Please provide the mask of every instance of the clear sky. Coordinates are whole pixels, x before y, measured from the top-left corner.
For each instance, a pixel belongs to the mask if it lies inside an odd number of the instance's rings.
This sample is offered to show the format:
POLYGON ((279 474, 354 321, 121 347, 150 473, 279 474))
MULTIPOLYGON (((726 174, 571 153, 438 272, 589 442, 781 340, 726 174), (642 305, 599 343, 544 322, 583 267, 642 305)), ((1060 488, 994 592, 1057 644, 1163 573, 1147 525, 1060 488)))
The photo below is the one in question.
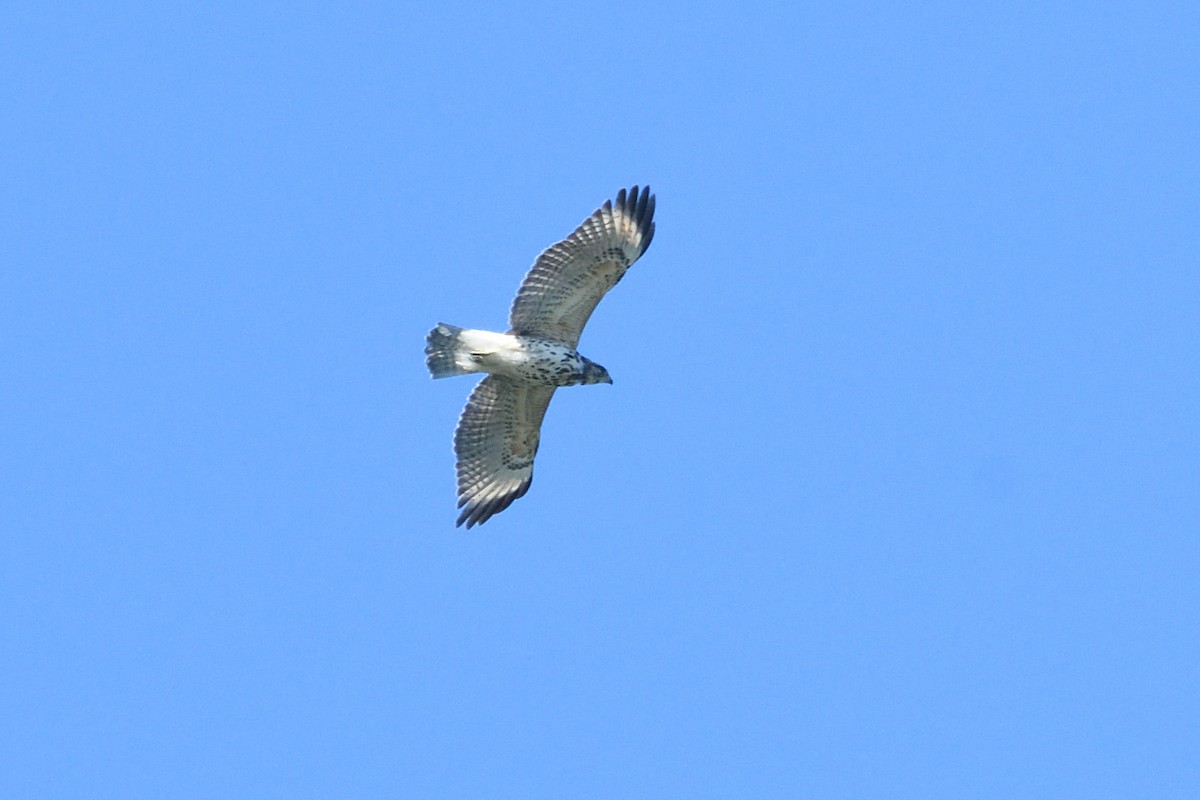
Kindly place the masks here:
POLYGON ((0 10, 0 527, 0 794, 3 798, 392 798, 403 797, 1192 798, 1200 781, 1200 147, 1200 7, 1196 3, 364 4, 16 4, 0 10), (435 321, 503 330, 515 288, 534 258, 624 185, 650 183, 659 199, 655 243, 594 315, 580 349, 610 370, 616 384, 563 389, 549 410, 532 492, 479 529, 456 530, 451 433, 474 379, 429 380, 422 337, 435 321))

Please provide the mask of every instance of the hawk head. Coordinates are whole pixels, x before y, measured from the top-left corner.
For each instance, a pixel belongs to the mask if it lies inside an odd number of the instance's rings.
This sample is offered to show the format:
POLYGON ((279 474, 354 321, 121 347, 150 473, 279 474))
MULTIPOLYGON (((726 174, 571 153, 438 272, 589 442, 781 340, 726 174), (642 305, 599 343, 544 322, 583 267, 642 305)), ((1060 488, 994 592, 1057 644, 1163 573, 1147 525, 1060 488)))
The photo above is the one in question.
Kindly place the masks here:
POLYGON ((611 385, 613 382, 606 368, 582 356, 584 365, 581 383, 586 384, 606 383, 611 385))

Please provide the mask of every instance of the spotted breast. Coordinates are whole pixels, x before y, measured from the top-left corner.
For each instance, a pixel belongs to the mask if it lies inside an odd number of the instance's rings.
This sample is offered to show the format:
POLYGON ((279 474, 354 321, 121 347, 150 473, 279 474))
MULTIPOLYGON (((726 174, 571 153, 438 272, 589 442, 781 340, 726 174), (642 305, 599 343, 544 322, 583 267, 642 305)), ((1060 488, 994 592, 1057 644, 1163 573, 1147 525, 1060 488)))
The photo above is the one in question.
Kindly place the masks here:
POLYGON ((516 336, 525 357, 512 363, 512 367, 517 377, 531 384, 561 386, 572 386, 582 382, 584 371, 584 360, 575 349, 557 341, 533 336, 516 336))

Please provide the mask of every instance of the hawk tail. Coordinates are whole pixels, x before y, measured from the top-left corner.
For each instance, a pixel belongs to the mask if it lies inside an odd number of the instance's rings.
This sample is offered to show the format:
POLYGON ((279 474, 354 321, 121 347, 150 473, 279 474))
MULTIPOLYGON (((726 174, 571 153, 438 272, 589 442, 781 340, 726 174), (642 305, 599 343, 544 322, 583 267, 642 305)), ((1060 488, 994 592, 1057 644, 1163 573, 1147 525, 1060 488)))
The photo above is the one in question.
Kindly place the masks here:
POLYGON ((427 353, 427 366, 432 377, 436 379, 472 373, 477 370, 472 368, 464 368, 457 359, 461 352, 462 328, 444 323, 440 323, 427 334, 425 353, 427 353))

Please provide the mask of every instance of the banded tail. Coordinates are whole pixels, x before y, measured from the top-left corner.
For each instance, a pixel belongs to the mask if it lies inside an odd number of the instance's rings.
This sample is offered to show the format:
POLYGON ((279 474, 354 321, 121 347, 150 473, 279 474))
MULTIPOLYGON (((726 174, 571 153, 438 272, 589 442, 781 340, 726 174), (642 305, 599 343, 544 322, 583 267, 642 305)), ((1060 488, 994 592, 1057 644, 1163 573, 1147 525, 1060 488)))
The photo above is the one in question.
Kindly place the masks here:
POLYGON ((425 349, 427 356, 427 366, 433 378, 437 379, 472 373, 478 369, 460 365, 458 356, 462 353, 462 338, 463 328, 439 322, 427 335, 427 345, 425 349))

